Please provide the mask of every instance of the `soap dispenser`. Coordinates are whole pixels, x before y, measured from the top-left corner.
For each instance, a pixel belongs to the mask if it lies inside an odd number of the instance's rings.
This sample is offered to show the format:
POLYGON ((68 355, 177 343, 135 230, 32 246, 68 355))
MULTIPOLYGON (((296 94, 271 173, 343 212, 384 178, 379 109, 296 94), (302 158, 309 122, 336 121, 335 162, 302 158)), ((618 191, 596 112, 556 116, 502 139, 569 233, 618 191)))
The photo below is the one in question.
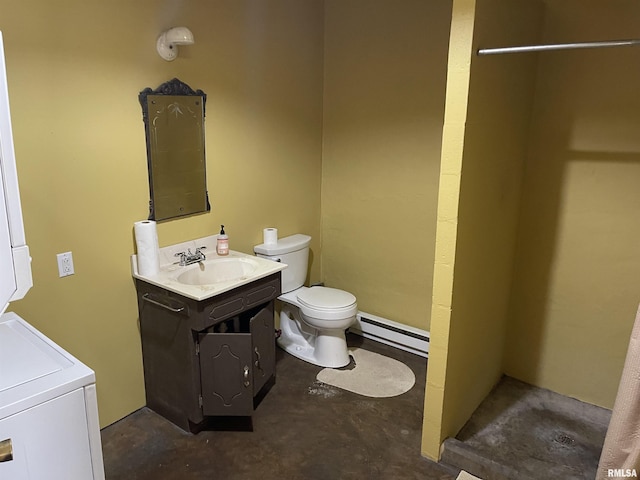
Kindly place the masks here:
POLYGON ((217 254, 221 256, 225 256, 229 254, 229 240, 227 235, 224 230, 224 225, 221 225, 221 229, 220 233, 217 238, 217 243, 216 250, 217 254))

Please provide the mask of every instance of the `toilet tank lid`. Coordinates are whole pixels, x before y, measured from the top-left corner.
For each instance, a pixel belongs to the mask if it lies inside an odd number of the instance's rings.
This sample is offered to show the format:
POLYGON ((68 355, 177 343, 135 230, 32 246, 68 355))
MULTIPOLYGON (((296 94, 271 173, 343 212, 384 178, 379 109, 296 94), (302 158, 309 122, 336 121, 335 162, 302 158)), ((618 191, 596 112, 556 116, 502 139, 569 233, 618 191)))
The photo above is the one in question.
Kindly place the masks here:
POLYGON ((306 248, 309 246, 311 240, 310 236, 302 234, 297 234, 286 237, 279 238, 275 244, 261 244, 254 247, 254 252, 257 253, 270 256, 289 253, 306 248))

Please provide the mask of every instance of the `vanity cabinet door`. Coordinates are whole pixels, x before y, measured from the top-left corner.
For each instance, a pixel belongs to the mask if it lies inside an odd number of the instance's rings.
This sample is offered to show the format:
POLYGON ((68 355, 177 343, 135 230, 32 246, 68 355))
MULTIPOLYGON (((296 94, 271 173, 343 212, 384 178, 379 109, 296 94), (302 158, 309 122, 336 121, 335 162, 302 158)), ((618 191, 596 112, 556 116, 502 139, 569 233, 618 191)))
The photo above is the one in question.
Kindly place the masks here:
POLYGON ((252 335, 253 359, 253 394, 257 395, 258 393, 266 383, 275 373, 275 349, 274 320, 273 301, 257 312, 250 320, 250 327, 252 335))
POLYGON ((252 345, 251 333, 207 333, 200 335, 200 359, 202 390, 202 406, 204 415, 250 416, 253 411, 252 345))

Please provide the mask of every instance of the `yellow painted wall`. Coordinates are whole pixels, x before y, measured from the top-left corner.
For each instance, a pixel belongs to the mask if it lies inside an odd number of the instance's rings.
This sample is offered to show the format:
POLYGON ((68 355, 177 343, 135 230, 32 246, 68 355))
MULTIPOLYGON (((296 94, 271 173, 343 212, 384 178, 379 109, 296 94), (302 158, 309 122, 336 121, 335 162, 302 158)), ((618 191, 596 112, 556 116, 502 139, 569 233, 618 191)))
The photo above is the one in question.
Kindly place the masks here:
MULTIPOLYGON (((640 297, 640 254, 639 250, 640 172, 640 49, 636 47, 552 52, 540 56, 532 129, 531 150, 524 189, 523 206, 505 366, 507 373, 534 384, 592 403, 611 408, 615 397, 631 329, 640 297)), ((544 42, 571 42, 637 38, 640 21, 640 3, 629 0, 594 2, 569 0, 561 2, 547 1, 544 35, 544 42)))
POLYGON ((367 0, 325 0, 325 48, 322 201, 322 266, 324 280, 328 286, 345 289, 357 295, 359 310, 423 329, 429 329, 435 231, 435 222, 443 115, 447 49, 451 2, 367 0))
POLYGON ((140 91, 176 77, 208 94, 206 124, 208 184, 212 213, 161 223, 158 228, 161 246, 216 233, 220 223, 226 224, 233 249, 249 252, 262 240, 262 228, 276 225, 282 235, 304 232, 313 236, 314 262, 310 278, 319 280, 322 95, 323 3, 310 0, 229 0, 174 2, 151 0, 105 2, 80 0, 13 2, 0 0, 0 28, 4 35, 14 133, 26 234, 33 258, 34 287, 26 298, 10 307, 96 371, 101 424, 108 424, 144 405, 142 366, 134 285, 130 274, 129 257, 134 251, 133 223, 148 216, 148 190, 144 129, 137 96, 140 91), (196 44, 181 48, 179 59, 167 63, 155 53, 155 40, 163 29, 182 24, 193 30, 196 44), (76 275, 58 279, 55 253, 73 251, 76 275))
POLYGON ((535 58, 522 56, 495 58, 474 56, 479 47, 534 43, 537 37, 541 9, 539 3, 528 0, 507 3, 499 0, 454 0, 438 212, 430 355, 427 382, 423 436, 423 454, 437 460, 442 440, 457 433, 502 375, 503 349, 508 319, 507 312, 518 221, 520 193, 527 149, 527 138, 535 75, 535 58))
POLYGON ((422 436, 422 454, 434 460, 440 459, 440 445, 449 432, 443 430, 443 415, 445 390, 447 386, 447 369, 456 243, 457 237, 459 197, 464 146, 464 130, 467 108, 476 0, 454 0, 453 4, 451 28, 451 39, 449 47, 445 113, 443 131, 436 232, 431 315, 430 346, 425 395, 422 436))
POLYGON ((503 371, 530 383, 595 404, 612 407, 638 301, 637 284, 640 262, 636 247, 640 227, 635 220, 640 203, 637 186, 640 173, 639 109, 640 51, 630 48, 567 51, 469 58, 478 47, 636 38, 640 12, 637 2, 622 0, 613 2, 545 1, 540 7, 532 1, 507 4, 495 0, 455 0, 454 6, 440 186, 430 352, 423 433, 423 454, 436 459, 443 439, 456 434, 503 371))

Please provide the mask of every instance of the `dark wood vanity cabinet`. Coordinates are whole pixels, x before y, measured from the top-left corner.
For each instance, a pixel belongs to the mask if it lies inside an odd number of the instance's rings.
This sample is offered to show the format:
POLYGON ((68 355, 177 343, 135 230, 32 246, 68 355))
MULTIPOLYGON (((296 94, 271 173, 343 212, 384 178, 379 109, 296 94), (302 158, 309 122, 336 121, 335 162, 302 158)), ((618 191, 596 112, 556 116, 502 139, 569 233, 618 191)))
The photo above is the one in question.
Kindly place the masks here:
POLYGON ((257 399, 266 393, 275 380, 274 300, 281 294, 280 272, 202 301, 197 301, 140 280, 136 278, 147 406, 185 430, 198 432, 207 417, 222 416, 251 416, 257 399))

